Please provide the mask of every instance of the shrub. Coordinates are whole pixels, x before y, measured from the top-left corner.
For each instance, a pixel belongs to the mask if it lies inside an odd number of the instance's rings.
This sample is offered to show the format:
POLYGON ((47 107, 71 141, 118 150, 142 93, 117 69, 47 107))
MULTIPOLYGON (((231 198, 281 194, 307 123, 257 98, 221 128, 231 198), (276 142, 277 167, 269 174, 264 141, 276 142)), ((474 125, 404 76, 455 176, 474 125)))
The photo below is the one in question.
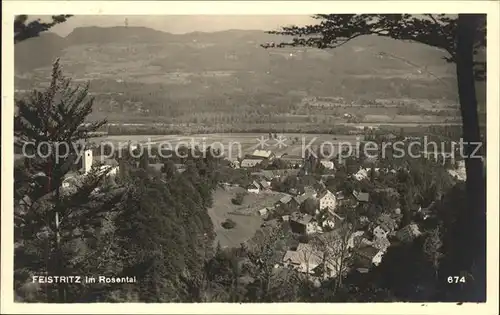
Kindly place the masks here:
POLYGON ((221 224, 223 228, 227 229, 231 229, 235 227, 236 225, 236 224, 233 220, 229 219, 227 219, 221 224))
POLYGON ((243 193, 237 193, 235 197, 231 200, 233 204, 237 205, 241 205, 243 202, 245 194, 243 193))

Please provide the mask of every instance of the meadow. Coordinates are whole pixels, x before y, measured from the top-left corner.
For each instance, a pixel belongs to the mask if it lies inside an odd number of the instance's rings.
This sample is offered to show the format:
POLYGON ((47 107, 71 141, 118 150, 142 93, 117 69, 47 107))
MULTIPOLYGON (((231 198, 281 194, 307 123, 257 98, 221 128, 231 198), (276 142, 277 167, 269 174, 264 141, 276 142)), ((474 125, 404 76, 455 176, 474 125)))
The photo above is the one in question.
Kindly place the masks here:
POLYGON ((258 149, 270 150, 278 156, 283 154, 296 155, 302 155, 302 149, 308 146, 315 146, 324 143, 332 144, 335 148, 341 143, 357 144, 355 143, 362 140, 362 136, 350 135, 314 134, 302 134, 296 133, 278 134, 278 139, 269 139, 269 133, 222 133, 220 134, 197 134, 188 136, 180 135, 111 135, 93 139, 98 143, 111 143, 115 146, 120 145, 125 146, 129 141, 133 144, 148 144, 152 146, 161 145, 167 149, 191 145, 198 145, 201 149, 211 147, 218 148, 227 156, 233 158, 249 154, 258 149))
POLYGON ((265 207, 272 206, 285 194, 273 192, 263 192, 259 194, 248 193, 245 197, 242 205, 234 205, 231 200, 238 192, 244 192, 245 189, 238 187, 231 187, 226 189, 218 188, 214 193, 213 199, 214 203, 212 207, 208 209, 208 213, 213 223, 216 236, 214 243, 215 245, 219 243, 222 247, 238 247, 241 243, 246 242, 251 239, 260 228, 264 221, 259 215, 257 211, 265 207), (231 229, 224 229, 221 224, 227 219, 230 219, 236 223, 235 227, 231 229))

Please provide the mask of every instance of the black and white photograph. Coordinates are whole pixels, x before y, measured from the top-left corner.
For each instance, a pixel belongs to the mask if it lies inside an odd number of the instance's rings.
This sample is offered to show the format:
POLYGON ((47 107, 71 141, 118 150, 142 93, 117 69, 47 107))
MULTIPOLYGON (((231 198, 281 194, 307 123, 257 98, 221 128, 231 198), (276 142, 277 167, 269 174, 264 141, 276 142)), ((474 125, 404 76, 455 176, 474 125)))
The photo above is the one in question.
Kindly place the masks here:
MULTIPOLYGON (((340 305, 365 305, 364 311, 370 313, 371 303, 402 304, 430 314, 425 305, 436 303, 458 307, 467 305, 481 314, 494 314, 498 308, 498 272, 498 234, 498 84, 498 54, 489 66, 491 44, 498 48, 498 5, 493 1, 474 1, 485 7, 467 12, 439 13, 423 0, 418 9, 436 13, 371 13, 354 1, 349 7, 336 13, 334 2, 325 1, 324 9, 303 13, 285 14, 278 11, 289 2, 275 2, 271 11, 262 1, 262 13, 169 14, 169 2, 136 4, 138 13, 115 11, 58 10, 56 1, 46 3, 54 10, 13 10, 14 2, 2 2, 15 14, 2 18, 3 34, 13 24, 12 50, 10 85, 2 85, 2 114, 7 125, 2 128, 2 227, 10 230, 7 240, 2 231, 2 289, 12 291, 8 302, 15 307, 30 305, 41 312, 40 304, 140 303, 223 303, 240 307, 238 312, 250 312, 253 304, 302 303, 301 312, 335 313, 340 305), (320 309, 310 303, 336 303, 320 309), (6 274, 3 259, 13 259, 6 274), (10 105, 4 105, 4 95, 10 95, 10 105)), ((374 5, 391 10, 391 0, 374 5)), ((198 304, 201 313, 215 311, 198 304)), ((289 306, 288 314, 298 312, 289 306)))

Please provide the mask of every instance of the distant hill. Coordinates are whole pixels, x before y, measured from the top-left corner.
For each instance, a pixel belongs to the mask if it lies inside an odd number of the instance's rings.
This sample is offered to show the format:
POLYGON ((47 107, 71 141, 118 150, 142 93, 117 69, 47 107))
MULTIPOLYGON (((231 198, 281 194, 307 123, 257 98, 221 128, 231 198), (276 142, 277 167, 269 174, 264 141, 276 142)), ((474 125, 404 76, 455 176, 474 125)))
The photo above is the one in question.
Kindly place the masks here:
POLYGON ((16 44, 14 53, 15 69, 16 72, 26 72, 49 65, 60 55, 63 49, 67 47, 66 39, 56 34, 48 32, 49 33, 43 33, 38 37, 23 41, 17 44, 16 44))
POLYGON ((92 92, 100 96, 97 100, 100 110, 107 112, 123 112, 138 111, 160 115, 184 115, 186 110, 200 110, 222 112, 233 112, 262 105, 267 108, 264 112, 290 112, 305 96, 342 97, 349 100, 392 99, 420 99, 456 101, 456 87, 454 67, 444 62, 442 52, 432 47, 373 36, 361 37, 335 50, 320 50, 309 48, 264 49, 259 45, 268 42, 280 42, 288 39, 254 30, 231 30, 211 33, 197 32, 177 35, 142 27, 83 27, 75 29, 64 38, 51 33, 15 45, 16 89, 28 89, 47 80, 53 60, 60 56, 66 74, 77 80, 90 80, 92 92), (394 56, 380 55, 381 51, 394 56))

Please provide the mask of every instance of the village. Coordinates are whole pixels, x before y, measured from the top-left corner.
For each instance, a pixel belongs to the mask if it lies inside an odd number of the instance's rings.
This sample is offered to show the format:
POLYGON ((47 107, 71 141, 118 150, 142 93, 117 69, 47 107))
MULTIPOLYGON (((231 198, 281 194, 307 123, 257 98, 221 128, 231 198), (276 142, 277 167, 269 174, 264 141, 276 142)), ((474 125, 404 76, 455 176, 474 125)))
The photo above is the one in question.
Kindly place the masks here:
MULTIPOLYGON (((315 160, 311 158, 286 155, 278 156, 271 151, 257 150, 241 159, 228 160, 232 168, 250 170, 251 182, 246 185, 226 183, 220 184, 225 190, 239 189, 232 201, 236 205, 244 204, 247 198, 249 203, 244 209, 248 215, 260 217, 263 221, 261 228, 283 228, 298 241, 286 249, 280 262, 275 264, 275 269, 292 268, 316 281, 335 277, 351 268, 361 273, 367 273, 372 268, 379 265, 390 246, 394 244, 411 242, 422 234, 420 225, 433 217, 433 203, 424 207, 420 205, 411 205, 412 220, 404 225, 399 204, 399 195, 397 189, 386 187, 376 188, 370 193, 362 189, 341 189, 344 180, 357 182, 361 188, 364 181, 370 181, 370 177, 381 173, 395 175, 398 170, 391 168, 359 167, 358 171, 351 174, 347 174, 347 178, 336 178, 337 166, 333 161, 319 158, 315 160), (394 208, 375 209, 373 197, 380 198, 381 194, 394 200, 394 208), (263 203, 251 201, 269 196, 273 203, 263 207, 257 207, 263 203), (326 247, 310 241, 317 237, 329 240, 331 244, 326 247), (315 175, 310 174, 312 164, 316 167, 315 175), (272 169, 271 165, 279 165, 286 168, 272 169)), ((221 224, 226 229, 237 228, 234 219, 228 219, 221 224)))
MULTIPOLYGON (((352 268, 361 273, 366 273, 380 264, 386 252, 393 244, 411 242, 422 234, 420 226, 433 216, 433 203, 424 207, 412 204, 412 220, 404 225, 399 204, 399 193, 395 188, 379 186, 373 189, 366 189, 366 184, 381 174, 396 176, 397 171, 402 168, 378 167, 371 160, 368 166, 361 163, 355 168, 347 168, 335 159, 327 159, 315 156, 309 152, 305 157, 290 155, 286 153, 280 155, 268 150, 256 150, 236 159, 224 158, 226 170, 242 175, 245 180, 221 182, 214 196, 215 204, 209 211, 217 237, 217 243, 223 247, 236 247, 247 242, 260 230, 283 229, 295 242, 288 243, 279 262, 274 266, 277 270, 291 268, 317 281, 334 277, 352 268), (377 204, 381 197, 392 201, 391 207, 381 208, 377 204), (329 241, 329 246, 319 246, 314 240, 318 238, 329 241), (341 173, 337 168, 343 168, 341 173)), ((79 182, 95 167, 99 156, 93 156, 93 150, 85 150, 82 160, 82 171, 68 173, 62 184, 63 192, 77 187, 79 182)), ((116 159, 108 158, 98 163, 98 170, 106 173, 112 182, 123 171, 116 159)), ((145 166, 155 172, 166 176, 164 163, 151 163, 147 161, 145 166)), ((185 165, 177 161, 174 165, 178 174, 185 170, 185 165)), ((449 170, 450 174, 457 171, 449 170)))

